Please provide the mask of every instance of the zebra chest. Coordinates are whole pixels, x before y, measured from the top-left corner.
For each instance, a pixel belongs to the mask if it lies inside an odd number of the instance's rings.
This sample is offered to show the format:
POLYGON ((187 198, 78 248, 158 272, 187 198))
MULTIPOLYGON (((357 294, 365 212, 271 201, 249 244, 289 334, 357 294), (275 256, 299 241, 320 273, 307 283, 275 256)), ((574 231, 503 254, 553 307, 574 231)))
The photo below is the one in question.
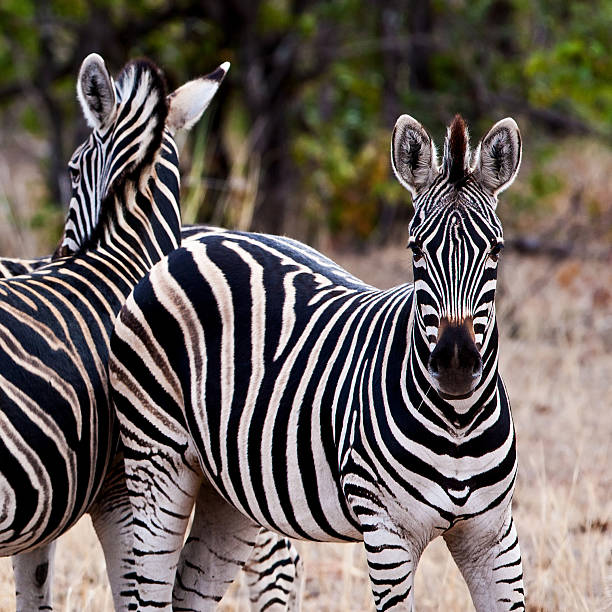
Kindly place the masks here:
POLYGON ((429 447, 420 440, 405 438, 399 444, 399 433, 392 443, 380 437, 366 436, 362 430, 360 439, 354 444, 343 470, 343 489, 350 506, 366 531, 374 515, 377 526, 388 524, 390 529, 404 533, 413 541, 426 544, 430 539, 442 533, 458 522, 484 513, 511 490, 515 474, 515 467, 513 447, 483 450, 481 455, 440 452, 439 448, 429 447))

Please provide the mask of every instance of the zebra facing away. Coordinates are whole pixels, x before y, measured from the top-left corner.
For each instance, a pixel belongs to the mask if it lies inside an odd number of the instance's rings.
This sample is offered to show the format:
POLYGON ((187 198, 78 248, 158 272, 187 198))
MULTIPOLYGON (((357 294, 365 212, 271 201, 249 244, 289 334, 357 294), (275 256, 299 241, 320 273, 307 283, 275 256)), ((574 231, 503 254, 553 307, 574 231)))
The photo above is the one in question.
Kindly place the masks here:
MULTIPOLYGON (((166 99, 164 82, 156 67, 145 61, 128 63, 115 84, 99 56, 92 54, 82 63, 78 84, 78 97, 93 134, 72 156, 73 203, 89 196, 99 199, 99 220, 74 257, 38 267, 36 262, 23 263, 38 268, 31 274, 0 280, 0 417, 3 434, 0 444, 0 555, 14 555, 18 610, 51 609, 49 568, 54 540, 88 510, 104 551, 116 609, 127 609, 132 584, 128 575, 132 568, 132 523, 121 458, 116 454, 117 430, 109 401, 106 368, 110 335, 115 317, 126 296, 151 265, 179 244, 178 159, 172 132, 189 127, 199 118, 228 70, 225 64, 206 77, 188 83, 166 99), (87 191, 81 189, 81 178, 88 180, 87 191)), ((16 265, 4 266, 4 271, 18 271, 16 265)))
MULTIPOLYGON (((256 538, 253 553, 244 567, 252 610, 293 610, 298 608, 301 600, 303 568, 299 554, 289 540, 269 531, 263 530, 256 538)), ((55 258, 73 255, 83 249, 89 242, 99 223, 101 202, 96 192, 100 168, 90 163, 79 168, 73 167, 73 189, 77 195, 71 201, 63 234, 56 250, 55 258)), ((52 609, 53 560, 55 545, 55 541, 29 552, 15 555, 13 561, 15 572, 18 610, 52 609)), ((52 256, 28 259, 22 258, 0 258, 0 279, 30 273, 52 262, 52 256)), ((108 476, 101 494, 115 500, 121 499, 125 486, 122 481, 123 465, 118 461, 113 475, 108 476)), ((203 226, 188 226, 181 229, 182 241, 196 240, 208 230, 203 226)), ((162 158, 153 168, 161 174, 168 160, 162 158)), ((90 510, 100 513, 99 504, 95 504, 90 510)), ((96 525, 99 530, 100 521, 96 520, 96 525)), ((205 103, 206 99, 196 102, 205 103)), ((180 95, 175 93, 170 98, 180 95)))
POLYGON ((376 609, 413 609, 413 575, 423 549, 441 534, 468 584, 477 611, 524 609, 522 562, 510 507, 517 468, 514 429, 507 395, 498 371, 498 336, 494 303, 498 260, 503 244, 502 227, 495 212, 498 194, 512 183, 520 166, 521 142, 517 125, 510 117, 496 123, 474 151, 470 150, 466 126, 458 115, 448 129, 441 167, 431 138, 418 122, 405 114, 398 119, 392 138, 392 164, 398 180, 412 193, 415 211, 409 230, 415 282, 383 291, 364 284, 316 251, 286 238, 213 229, 160 261, 135 288, 120 313, 111 340, 109 375, 125 448, 127 483, 135 516, 135 549, 138 609, 211 610, 249 552, 249 543, 260 525, 295 538, 323 541, 364 541, 376 609), (184 546, 183 537, 194 502, 194 521, 184 546))

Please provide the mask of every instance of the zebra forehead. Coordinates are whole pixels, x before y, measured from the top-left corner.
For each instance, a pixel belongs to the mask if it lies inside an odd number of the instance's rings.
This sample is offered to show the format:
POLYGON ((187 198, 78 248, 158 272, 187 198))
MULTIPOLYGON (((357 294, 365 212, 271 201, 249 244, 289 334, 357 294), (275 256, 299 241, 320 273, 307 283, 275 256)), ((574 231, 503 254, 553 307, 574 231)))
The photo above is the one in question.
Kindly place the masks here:
POLYGON ((501 223, 492 210, 483 210, 468 204, 451 207, 441 205, 435 210, 426 215, 416 214, 410 225, 410 234, 423 242, 442 242, 448 237, 458 240, 468 237, 479 242, 483 241, 496 242, 503 234, 501 223))
POLYGON ((460 196, 453 199, 452 204, 448 201, 441 201, 432 206, 427 210, 420 210, 414 219, 420 223, 435 225, 453 222, 460 222, 464 223, 472 221, 483 222, 496 226, 500 225, 500 221, 494 211, 489 207, 483 207, 467 198, 460 196))

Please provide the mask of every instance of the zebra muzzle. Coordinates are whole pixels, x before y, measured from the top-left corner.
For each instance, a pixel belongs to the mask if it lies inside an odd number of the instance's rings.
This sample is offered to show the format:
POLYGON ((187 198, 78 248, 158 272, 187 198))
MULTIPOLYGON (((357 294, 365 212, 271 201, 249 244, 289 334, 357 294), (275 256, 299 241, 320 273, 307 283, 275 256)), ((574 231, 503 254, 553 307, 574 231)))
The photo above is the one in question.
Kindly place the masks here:
POLYGON ((440 322, 437 343, 429 358, 428 365, 428 370, 438 394, 445 399, 464 399, 472 395, 482 376, 482 359, 475 342, 471 319, 466 319, 460 322, 453 322, 443 317, 440 322))

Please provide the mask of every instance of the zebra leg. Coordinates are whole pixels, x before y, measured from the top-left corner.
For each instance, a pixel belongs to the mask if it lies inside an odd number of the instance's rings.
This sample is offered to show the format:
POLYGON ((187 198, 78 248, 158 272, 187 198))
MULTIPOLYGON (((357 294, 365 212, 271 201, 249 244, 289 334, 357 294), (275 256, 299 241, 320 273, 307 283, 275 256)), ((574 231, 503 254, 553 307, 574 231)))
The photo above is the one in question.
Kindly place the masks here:
POLYGON ((53 562, 57 539, 47 544, 30 551, 12 556, 12 563, 14 572, 16 592, 16 612, 29 612, 34 610, 45 611, 52 610, 52 592, 53 562))
POLYGON ((194 501, 201 483, 202 475, 197 461, 188 461, 184 454, 170 451, 165 447, 157 446, 147 450, 125 448, 125 462, 126 480, 134 523, 134 544, 133 548, 136 589, 134 605, 138 612, 172 610, 172 593, 177 566, 194 501))
POLYGON ((255 544, 260 527, 228 503, 211 487, 204 483, 198 494, 191 531, 182 551, 173 594, 174 610, 203 612, 216 609, 217 605, 249 556, 255 544))
POLYGON ((132 510, 126 485, 124 462, 122 453, 117 453, 94 504, 89 511, 92 522, 104 553, 107 572, 113 596, 115 611, 133 610, 134 606, 130 606, 130 601, 134 594, 134 588, 133 529, 132 510))
POLYGON ((414 574, 420 553, 415 551, 403 537, 394 530, 382 527, 388 520, 382 519, 378 526, 364 533, 364 542, 370 578, 376 609, 380 612, 388 610, 402 610, 413 611, 414 600, 413 596, 414 574))
POLYGON ((261 529, 256 539, 255 546, 251 555, 245 564, 244 569, 247 579, 252 610, 260 612, 277 610, 281 611, 296 612, 300 609, 303 589, 303 564, 297 551, 290 540, 266 529, 261 529))
POLYGON ((497 522, 497 528, 491 525, 490 517, 485 514, 459 524, 443 535, 448 547, 468 585, 475 608, 479 612, 519 610, 525 610, 522 563, 517 533, 510 512, 502 520, 497 522))

